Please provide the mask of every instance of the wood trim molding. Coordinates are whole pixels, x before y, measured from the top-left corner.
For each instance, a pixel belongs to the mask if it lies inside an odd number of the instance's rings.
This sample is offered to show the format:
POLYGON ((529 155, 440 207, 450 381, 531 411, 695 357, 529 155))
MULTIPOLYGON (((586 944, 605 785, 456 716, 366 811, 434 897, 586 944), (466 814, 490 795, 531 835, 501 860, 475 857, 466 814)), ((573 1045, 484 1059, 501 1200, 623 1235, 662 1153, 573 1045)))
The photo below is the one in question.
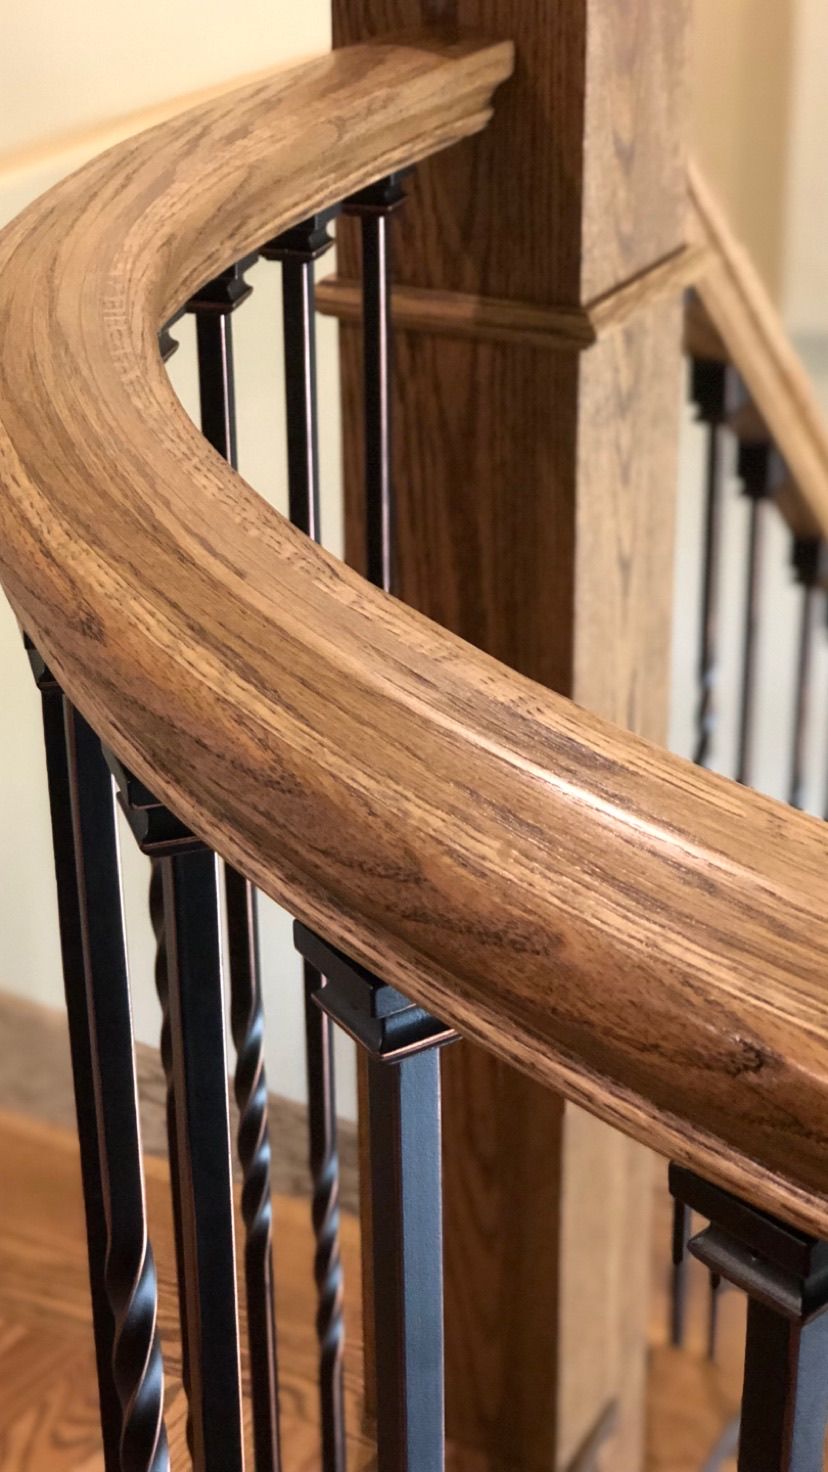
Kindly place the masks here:
MULTIPOLYGON (((581 307, 547 305, 476 296, 466 293, 402 285, 393 287, 394 322, 397 329, 488 341, 503 342, 558 351, 582 351, 628 323, 635 314, 679 292, 697 280, 703 268, 704 247, 696 244, 682 247, 631 280, 581 307)), ((361 321, 362 301, 360 282, 333 274, 317 284, 317 307, 320 312, 351 323, 361 321)))
POLYGON ((203 839, 299 918, 494 1054, 662 1152, 817 1233, 828 1234, 828 921, 824 904, 828 827, 675 758, 531 682, 366 583, 299 533, 228 469, 183 414, 158 358, 156 330, 200 283, 286 225, 384 173, 485 126, 494 89, 513 65, 510 46, 427 42, 357 46, 206 105, 113 149, 39 200, 0 236, 0 576, 13 607, 72 700, 113 749, 203 839))

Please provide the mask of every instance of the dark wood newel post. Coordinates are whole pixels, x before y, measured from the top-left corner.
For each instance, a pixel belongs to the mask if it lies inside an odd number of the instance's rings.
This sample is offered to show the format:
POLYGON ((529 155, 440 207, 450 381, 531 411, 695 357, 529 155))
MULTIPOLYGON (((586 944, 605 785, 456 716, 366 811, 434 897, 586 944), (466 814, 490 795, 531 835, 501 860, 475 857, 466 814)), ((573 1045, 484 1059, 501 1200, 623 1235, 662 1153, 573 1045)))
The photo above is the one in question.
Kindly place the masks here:
MULTIPOLYGON (((680 296, 685 266, 684 73, 688 6, 675 0, 449 0, 439 17, 517 42, 516 75, 500 92, 490 130, 418 168, 409 204, 394 225, 396 369, 394 397, 397 573, 399 595, 514 667, 656 741, 666 736, 673 510, 680 393, 680 296)), ((649 1159, 644 1151, 482 1053, 460 1044, 444 1056, 447 1411, 449 1436, 486 1450, 499 1465, 565 1470, 592 1438, 612 1437, 613 1472, 640 1469, 648 1280, 649 1159)), ((339 277, 319 292, 320 306, 341 316, 348 554, 357 566, 363 559, 360 329, 352 314, 359 255, 352 221, 340 230, 339 277)), ((336 45, 411 28, 436 16, 426 0, 333 0, 336 45)))

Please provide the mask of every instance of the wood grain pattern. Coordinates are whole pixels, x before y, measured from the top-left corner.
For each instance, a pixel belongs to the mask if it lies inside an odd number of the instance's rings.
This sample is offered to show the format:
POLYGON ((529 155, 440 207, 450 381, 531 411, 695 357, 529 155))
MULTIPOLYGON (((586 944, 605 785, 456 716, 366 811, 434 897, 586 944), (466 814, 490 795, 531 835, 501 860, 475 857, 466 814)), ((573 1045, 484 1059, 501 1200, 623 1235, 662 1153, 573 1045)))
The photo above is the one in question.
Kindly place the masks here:
POLYGON ((337 0, 334 11, 334 44, 344 46, 420 25, 431 15, 514 41, 516 60, 515 78, 498 99, 496 125, 477 146, 454 149, 440 169, 423 168, 418 182, 427 204, 404 222, 406 283, 509 300, 580 307, 672 253, 685 237, 686 196, 683 175, 684 58, 687 0, 627 0, 622 6, 605 0, 416 0, 337 0), (480 184, 495 177, 499 187, 494 204, 480 184), (448 222, 444 236, 428 228, 430 219, 448 222), (506 229, 488 228, 495 209, 506 229), (625 173, 625 189, 615 189, 619 168, 625 173))
POLYGON ((745 248, 736 237, 698 166, 689 171, 694 233, 707 248, 702 271, 695 287, 700 306, 691 304, 686 338, 691 351, 718 357, 723 350, 740 373, 790 471, 791 483, 780 506, 796 536, 828 536, 828 430, 807 371, 793 348, 780 317, 745 248))
MULTIPOLYGON (((83 1215, 76 1141, 69 1132, 0 1112, 0 1166, 12 1189, 6 1192, 0 1217, 0 1464, 5 1472, 103 1472, 95 1392, 95 1365, 85 1274, 83 1215)), ((668 1311, 662 1294, 655 1298, 651 1335, 646 1472, 696 1472, 738 1403, 744 1311, 740 1294, 727 1294, 723 1304, 720 1354, 715 1368, 704 1362, 707 1277, 700 1264, 691 1264, 690 1341, 687 1352, 672 1351, 663 1344, 668 1311)), ((274 1196, 277 1237, 278 1316, 282 1347, 282 1420, 286 1466, 294 1472, 313 1472, 320 1465, 312 1329, 315 1306, 311 1267, 313 1248, 306 1201, 287 1200, 274 1196)), ((175 1369, 181 1360, 174 1320, 174 1253, 166 1171, 158 1161, 148 1162, 148 1189, 164 1304, 165 1349, 168 1359, 167 1416, 174 1468, 187 1465, 184 1436, 187 1407, 175 1369)), ((349 1464, 360 1472, 373 1464, 374 1447, 360 1432, 362 1396, 359 1355, 359 1261, 356 1218, 346 1213, 343 1224, 343 1244, 350 1291, 346 1304, 350 1345, 346 1361, 349 1464)), ((661 1288, 667 1284, 671 1210, 663 1172, 657 1194, 659 1230, 653 1257, 654 1277, 661 1288)), ((486 1472, 486 1462, 450 1445, 447 1462, 449 1472, 486 1472)), ((38 1108, 49 1108, 45 1089, 38 1108)))
MULTIPOLYGON (((510 0, 458 0, 451 16, 516 37, 516 69, 488 132, 418 168, 394 244, 398 328, 395 408, 400 596, 423 612, 526 674, 656 740, 664 738, 670 605, 671 508, 678 426, 679 325, 675 302, 686 268, 682 119, 685 6, 610 6, 603 0, 516 5, 510 0)), ((446 1243, 447 1404, 449 1432, 483 1449, 493 1463, 545 1469, 573 1466, 614 1407, 614 1430, 603 1454, 618 1472, 639 1472, 642 1430, 647 1219, 646 1157, 620 1137, 481 1052, 462 1047, 443 1058, 446 1243)), ((359 556, 362 529, 357 343, 350 323, 342 330, 348 558, 359 556)), ((416 19, 421 0, 335 0, 335 36, 346 43, 416 19)), ((354 278, 359 264, 352 233, 339 231, 338 269, 354 278)))
MULTIPOLYGON (((83 1214, 76 1140, 69 1133, 19 1117, 0 1115, 0 1155, 4 1184, 3 1210, 0 1214, 0 1464, 5 1472, 103 1472, 96 1404, 94 1351, 90 1327, 83 1214)), ((312 1235, 308 1200, 275 1196, 276 1294, 281 1356, 281 1425, 285 1463, 294 1472, 312 1472, 320 1466, 312 1235)), ((167 1415, 172 1467, 189 1465, 185 1442, 186 1400, 181 1387, 181 1352, 175 1281, 175 1256, 166 1162, 147 1159, 148 1210, 159 1272, 159 1316, 165 1360, 167 1415)), ((348 1212, 342 1218, 342 1251, 350 1295, 346 1305, 347 1333, 345 1372, 348 1466, 362 1472, 375 1460, 375 1448, 362 1434, 358 1222, 348 1212)), ((247 1456, 252 1466, 249 1378, 242 1303, 242 1360, 247 1456)))
MULTIPOLYGON (((677 290, 698 280, 706 252, 701 246, 682 246, 670 256, 595 300, 580 306, 539 305, 403 284, 393 287, 393 317, 396 330, 418 330, 447 336, 517 344, 527 347, 569 352, 582 350, 625 324, 649 306, 674 297, 677 290)), ((361 321, 362 299, 360 282, 333 274, 317 284, 316 305, 320 312, 350 323, 361 321)))
POLYGON ((799 1223, 827 1232, 828 932, 824 901, 828 838, 824 825, 691 767, 551 694, 380 593, 294 531, 222 465, 185 418, 155 357, 155 328, 199 281, 290 219, 400 161, 483 123, 490 89, 511 65, 508 47, 446 52, 382 47, 336 56, 195 112, 114 150, 47 195, 0 236, 0 572, 11 602, 73 699, 118 754, 199 834, 297 915, 490 1050, 629 1132, 799 1223))

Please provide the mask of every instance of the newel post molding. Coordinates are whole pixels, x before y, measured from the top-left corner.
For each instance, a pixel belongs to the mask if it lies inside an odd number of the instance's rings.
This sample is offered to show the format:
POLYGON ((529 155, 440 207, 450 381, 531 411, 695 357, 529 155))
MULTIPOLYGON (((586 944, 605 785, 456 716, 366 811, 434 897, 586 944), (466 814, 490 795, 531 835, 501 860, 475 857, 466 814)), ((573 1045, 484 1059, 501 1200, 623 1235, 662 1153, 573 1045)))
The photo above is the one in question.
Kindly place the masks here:
MULTIPOLYGON (((435 18, 516 41, 516 72, 499 93, 489 130, 420 166, 394 233, 395 320, 395 465, 398 596, 527 674, 651 739, 666 737, 674 493, 680 405, 682 288, 692 264, 686 244, 685 74, 688 4, 677 0, 333 0, 335 45, 414 28, 435 18)), ((649 1251, 650 1163, 645 1151, 476 1050, 461 1043, 443 1056, 448 1437, 479 1447, 499 1465, 562 1472, 592 1446, 611 1443, 613 1472, 638 1472, 641 1466, 649 1251)), ((341 318, 348 557, 358 567, 363 560, 359 258, 357 235, 346 221, 339 233, 338 277, 319 289, 320 306, 341 318)))

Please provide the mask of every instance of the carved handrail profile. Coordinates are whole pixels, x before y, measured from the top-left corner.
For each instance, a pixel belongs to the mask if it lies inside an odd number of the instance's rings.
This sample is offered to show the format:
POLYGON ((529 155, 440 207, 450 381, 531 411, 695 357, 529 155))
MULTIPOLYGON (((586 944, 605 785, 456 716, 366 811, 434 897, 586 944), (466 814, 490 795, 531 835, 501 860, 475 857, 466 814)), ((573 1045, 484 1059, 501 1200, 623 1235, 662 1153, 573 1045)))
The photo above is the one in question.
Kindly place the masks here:
POLYGON ((237 477, 200 436, 176 401, 158 356, 156 334, 199 285, 299 219, 485 126, 493 92, 513 65, 510 45, 426 39, 349 48, 201 106, 109 151, 36 202, 0 235, 0 577, 14 608, 71 699, 115 752, 194 832, 318 933, 456 1029, 652 1146, 796 1222, 828 1235, 828 828, 633 738, 512 672, 366 583, 292 527, 237 477))

